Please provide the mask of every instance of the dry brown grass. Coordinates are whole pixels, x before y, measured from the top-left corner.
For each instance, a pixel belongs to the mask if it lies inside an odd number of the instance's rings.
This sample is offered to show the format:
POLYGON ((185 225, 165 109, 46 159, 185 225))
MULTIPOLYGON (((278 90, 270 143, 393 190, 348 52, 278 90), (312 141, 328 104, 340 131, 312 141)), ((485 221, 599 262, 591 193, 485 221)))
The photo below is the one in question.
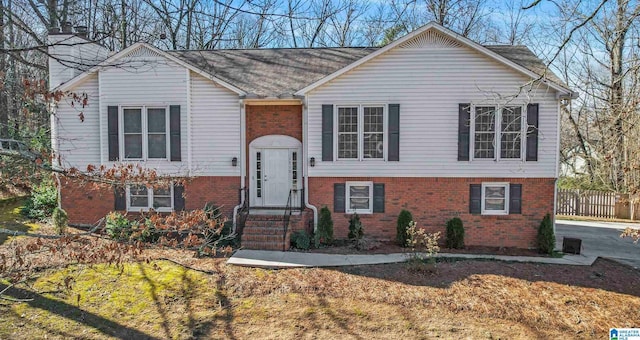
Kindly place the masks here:
MULTIPOLYGON (((268 270, 227 266, 222 259, 195 259, 182 251, 156 252, 155 256, 173 259, 201 271, 187 270, 165 261, 152 262, 145 270, 146 284, 135 284, 141 266, 132 263, 125 280, 121 271, 105 268, 79 269, 82 275, 76 276, 75 291, 41 294, 52 305, 0 304, 0 339, 18 334, 31 338, 43 335, 43 329, 57 330, 49 336, 61 338, 71 335, 89 338, 125 337, 147 335, 162 338, 313 339, 318 338, 393 339, 445 337, 450 338, 605 338, 609 327, 640 327, 640 272, 605 260, 598 260, 592 267, 577 267, 485 261, 466 261, 439 263, 435 272, 409 270, 406 264, 398 264, 321 269, 268 270), (135 306, 114 306, 115 296, 127 297, 134 296, 135 306), (75 307, 76 294, 83 294, 80 308, 75 307), (53 311, 46 308, 60 308, 59 302, 66 303, 67 309, 53 311), (102 321, 122 326, 99 327, 102 321), (168 280, 166 275, 174 275, 177 280, 168 280), (149 295, 150 287, 156 287, 154 293, 149 295), (55 320, 55 324, 49 324, 44 320, 55 320), (191 286, 185 287, 185 276, 191 286), (156 274, 153 263, 160 268, 156 274)), ((34 286, 55 286, 64 276, 57 272, 47 272, 34 286)))

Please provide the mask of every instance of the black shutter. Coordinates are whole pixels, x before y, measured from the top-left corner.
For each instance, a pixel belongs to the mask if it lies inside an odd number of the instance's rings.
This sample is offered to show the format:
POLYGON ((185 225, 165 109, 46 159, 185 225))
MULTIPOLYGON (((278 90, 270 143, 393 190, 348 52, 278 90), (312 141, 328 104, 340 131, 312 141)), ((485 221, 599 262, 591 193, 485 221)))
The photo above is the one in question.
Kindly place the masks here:
POLYGON ((170 161, 181 161, 181 138, 180 109, 180 105, 171 105, 170 108, 170 161))
POLYGON ((345 184, 343 183, 335 183, 334 186, 334 212, 345 212, 345 184))
POLYGON ((108 106, 108 147, 109 161, 119 161, 119 141, 118 118, 118 106, 108 106))
POLYGON ((509 214, 521 214, 522 187, 522 184, 510 184, 509 199, 509 214))
POLYGON ((384 213, 385 209, 385 184, 381 183, 374 183, 373 188, 373 212, 376 213, 384 213))
POLYGON ((469 161, 470 139, 470 113, 471 107, 469 103, 459 104, 458 136, 458 161, 469 161))
POLYGON ((115 203, 114 206, 114 210, 118 211, 122 211, 126 210, 126 192, 124 187, 120 186, 115 186, 114 189, 114 198, 115 203))
POLYGON ((322 106, 322 161, 333 161, 333 105, 326 104, 322 106))
POLYGON ((470 187, 469 211, 472 214, 480 214, 481 212, 482 188, 481 184, 471 184, 470 187))
POLYGON ((388 118, 389 130, 389 140, 388 145, 389 149, 388 154, 388 161, 399 161, 399 148, 400 120, 399 116, 400 104, 389 104, 389 114, 388 118))
POLYGON ((184 186, 179 184, 174 184, 174 210, 176 211, 180 211, 185 210, 185 209, 184 186))
POLYGON ((539 112, 539 104, 527 104, 527 125, 526 148, 526 161, 537 161, 538 157, 538 134, 539 112))

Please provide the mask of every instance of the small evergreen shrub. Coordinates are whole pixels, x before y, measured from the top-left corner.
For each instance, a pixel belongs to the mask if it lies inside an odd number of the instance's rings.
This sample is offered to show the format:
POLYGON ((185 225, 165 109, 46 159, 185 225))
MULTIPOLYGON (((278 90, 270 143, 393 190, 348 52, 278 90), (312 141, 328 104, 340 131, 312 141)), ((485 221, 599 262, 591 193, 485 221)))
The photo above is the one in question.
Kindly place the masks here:
POLYGON ((61 235, 65 234, 68 221, 68 217, 67 212, 62 209, 57 207, 53 210, 52 217, 52 221, 56 232, 60 235, 61 235))
POLYGON ((308 235, 306 231, 295 231, 291 236, 291 242, 292 246, 298 249, 307 250, 310 248, 311 243, 311 239, 309 235, 308 235))
POLYGON ((31 219, 39 220, 43 220, 51 216, 54 210, 57 206, 57 190, 51 181, 45 181, 33 189, 31 196, 27 200, 21 210, 21 214, 31 219))
POLYGON ((351 217, 349 223, 349 231, 348 236, 349 240, 353 240, 357 241, 363 237, 364 233, 363 227, 359 217, 355 212, 351 217))
POLYGON ((240 234, 235 234, 233 238, 229 238, 225 237, 232 234, 233 230, 233 221, 224 221, 221 233, 222 239, 217 243, 218 247, 223 248, 230 247, 234 248, 238 248, 240 244, 240 234))
POLYGON ((126 216, 120 213, 115 212, 111 212, 106 216, 105 225, 105 230, 108 236, 113 239, 118 240, 128 240, 131 236, 133 232, 133 224, 138 222, 133 222, 129 220, 126 216))
POLYGON ((462 219, 455 217, 447 221, 446 226, 446 248, 460 249, 464 248, 464 233, 465 235, 462 219))
POLYGON ((541 223, 538 230, 537 239, 538 248, 540 253, 552 255, 555 247, 555 237, 553 229, 553 225, 551 219, 550 214, 546 214, 541 223))
POLYGON ((413 217, 409 211, 403 209, 398 216, 397 223, 397 232, 396 239, 399 245, 403 247, 407 247, 407 241, 408 237, 407 232, 407 228, 412 221, 413 221, 413 217))
POLYGON ((321 244, 331 244, 333 240, 333 223, 331 213, 328 207, 324 206, 320 211, 318 223, 316 233, 314 239, 314 244, 317 249, 321 244))

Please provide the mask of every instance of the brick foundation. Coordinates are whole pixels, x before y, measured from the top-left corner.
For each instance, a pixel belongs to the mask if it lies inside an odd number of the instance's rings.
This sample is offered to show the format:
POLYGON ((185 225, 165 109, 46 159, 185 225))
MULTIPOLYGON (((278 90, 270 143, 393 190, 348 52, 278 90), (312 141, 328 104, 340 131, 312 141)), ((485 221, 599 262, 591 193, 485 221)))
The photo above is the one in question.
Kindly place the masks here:
POLYGON ((465 225, 465 245, 529 248, 535 247, 535 242, 538 226, 546 213, 554 213, 554 187, 555 179, 551 178, 389 178, 341 178, 311 177, 309 181, 309 202, 319 208, 326 206, 331 210, 334 223, 335 238, 346 238, 348 233, 348 221, 351 214, 333 213, 333 183, 343 183, 347 181, 372 181, 376 183, 385 183, 385 213, 364 214, 360 215, 364 228, 365 234, 381 239, 392 240, 396 238, 396 222, 399 212, 403 209, 409 210, 417 224, 430 232, 442 231, 441 242, 444 242, 446 220, 458 215, 465 225), (479 184, 483 182, 506 182, 522 184, 522 214, 497 216, 473 215, 469 213, 469 184, 479 184))
MULTIPOLYGON (((93 224, 110 212, 114 211, 115 203, 114 189, 99 187, 94 184, 79 183, 73 181, 63 180, 61 184, 62 202, 62 208, 67 211, 70 224, 93 224)), ((218 177, 208 176, 206 177, 195 177, 185 184, 185 208, 189 210, 203 208, 208 201, 221 208, 222 214, 228 218, 232 217, 233 209, 238 203, 238 199, 240 184, 240 177, 218 177)))

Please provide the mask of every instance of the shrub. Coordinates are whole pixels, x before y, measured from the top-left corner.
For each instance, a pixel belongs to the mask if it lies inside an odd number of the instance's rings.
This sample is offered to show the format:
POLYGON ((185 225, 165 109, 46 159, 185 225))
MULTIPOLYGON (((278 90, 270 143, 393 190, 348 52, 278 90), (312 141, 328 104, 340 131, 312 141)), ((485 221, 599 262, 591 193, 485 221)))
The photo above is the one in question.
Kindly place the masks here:
POLYGON ((409 265, 409 270, 413 271, 435 273, 436 269, 436 265, 434 257, 439 251, 438 240, 440 237, 440 232, 433 234, 425 232, 425 230, 417 227, 417 222, 411 221, 406 229, 407 239, 407 245, 411 250, 408 263, 409 265))
POLYGON ((541 253, 552 255, 555 247, 555 237, 551 220, 550 214, 546 214, 541 223, 538 230, 537 239, 538 248, 541 253))
POLYGON ((233 232, 233 221, 225 221, 222 226, 222 229, 220 235, 220 241, 216 244, 220 248, 225 248, 227 247, 238 248, 240 244, 240 238, 239 234, 232 235, 234 237, 230 237, 233 232))
POLYGON ((113 239, 120 240, 128 240, 131 236, 133 232, 133 224, 138 222, 133 222, 129 220, 126 216, 120 213, 115 212, 111 212, 106 216, 105 225, 105 230, 108 236, 113 239))
POLYGON ((33 189, 31 196, 26 200, 25 204, 21 210, 21 214, 31 219, 39 220, 43 220, 51 216, 54 210, 57 206, 57 190, 51 181, 45 181, 33 189))
POLYGON ((349 240, 354 240, 356 241, 362 238, 364 234, 364 232, 362 224, 358 215, 354 213, 351 217, 349 223, 349 231, 348 236, 349 240))
POLYGON ((462 219, 455 217, 447 221, 446 226, 446 247, 449 248, 460 249, 464 248, 464 229, 462 219))
POLYGON ((333 240, 333 223, 330 210, 325 206, 320 210, 320 214, 316 232, 314 239, 314 243, 316 248, 320 246, 320 244, 331 244, 333 240))
POLYGON ((60 235, 61 235, 65 234, 68 221, 68 217, 67 212, 62 209, 57 207, 53 210, 52 217, 52 221, 56 232, 60 235))
POLYGON ((292 246, 298 249, 306 250, 310 248, 311 243, 311 239, 309 235, 308 235, 306 231, 295 231, 291 236, 291 242, 292 246))
POLYGON ((407 228, 413 219, 412 214, 408 211, 403 209, 398 216, 397 223, 397 233, 396 238, 399 245, 403 247, 407 247, 407 228))

